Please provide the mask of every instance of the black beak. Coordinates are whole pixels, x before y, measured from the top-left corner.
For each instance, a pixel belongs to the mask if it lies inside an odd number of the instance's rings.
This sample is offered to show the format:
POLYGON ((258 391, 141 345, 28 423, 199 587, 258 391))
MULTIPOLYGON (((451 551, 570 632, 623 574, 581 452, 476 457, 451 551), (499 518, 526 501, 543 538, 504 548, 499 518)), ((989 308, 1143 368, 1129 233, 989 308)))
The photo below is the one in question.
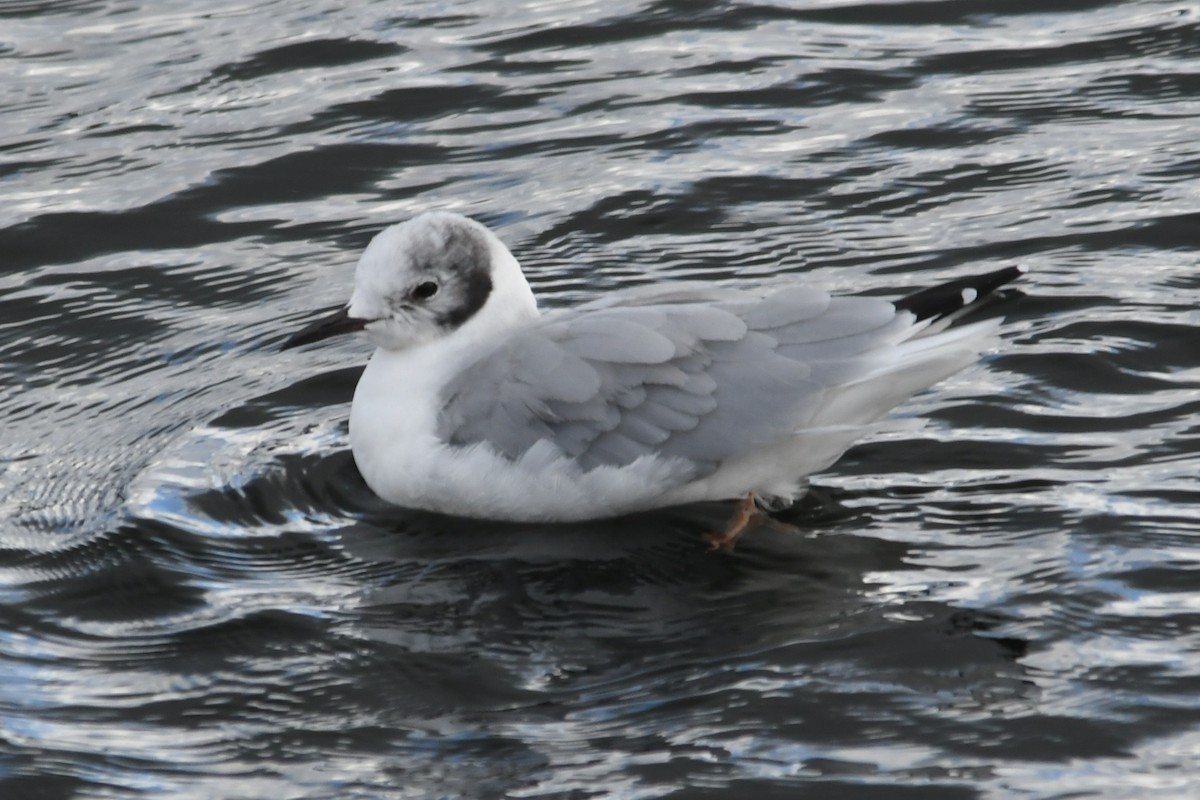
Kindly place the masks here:
POLYGON ((340 334, 361 331, 370 320, 351 317, 348 312, 348 307, 344 307, 334 313, 322 318, 298 331, 285 341, 280 349, 284 350, 322 340, 340 334))

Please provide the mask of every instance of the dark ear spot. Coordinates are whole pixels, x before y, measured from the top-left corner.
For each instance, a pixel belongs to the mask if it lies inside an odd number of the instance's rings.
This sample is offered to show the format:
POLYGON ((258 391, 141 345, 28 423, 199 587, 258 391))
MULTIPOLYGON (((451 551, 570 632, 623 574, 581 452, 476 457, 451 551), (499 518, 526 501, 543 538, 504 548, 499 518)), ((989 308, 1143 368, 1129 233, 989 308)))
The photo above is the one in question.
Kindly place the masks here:
POLYGON ((482 269, 474 269, 463 274, 462 288, 462 302, 450 310, 439 319, 439 323, 442 327, 454 329, 460 326, 477 313, 486 302, 492 290, 493 286, 489 271, 482 269))
POLYGON ((449 308, 439 317, 438 322, 443 328, 451 329, 459 327, 480 310, 489 297, 493 287, 490 271, 490 253, 485 239, 472 227, 455 223, 444 230, 443 255, 444 262, 452 265, 442 293, 453 300, 453 307, 449 308))

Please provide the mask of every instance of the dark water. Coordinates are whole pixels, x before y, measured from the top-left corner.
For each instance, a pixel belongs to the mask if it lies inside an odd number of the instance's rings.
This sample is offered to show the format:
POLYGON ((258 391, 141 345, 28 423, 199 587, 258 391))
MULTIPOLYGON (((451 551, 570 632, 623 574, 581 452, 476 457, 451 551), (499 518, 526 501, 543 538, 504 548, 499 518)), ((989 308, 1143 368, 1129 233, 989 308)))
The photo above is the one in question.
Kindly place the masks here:
POLYGON ((1184 2, 701 3, 697 2, 157 2, 13 0, 0 4, 0 789, 2 798, 939 798, 1200 797, 1200 336, 1200 187, 1200 7, 1184 2), (351 340, 280 354, 276 346, 308 313, 346 298, 359 250, 379 228, 431 207, 466 212, 498 228, 551 308, 632 283, 685 278, 761 280, 790 273, 836 291, 882 293, 1020 262, 1032 268, 996 354, 904 407, 932 424, 853 449, 790 516, 804 532, 758 529, 730 556, 706 553, 700 535, 730 511, 718 504, 582 526, 541 528, 473 523, 387 508, 365 488, 347 452, 345 415, 368 345, 351 340))

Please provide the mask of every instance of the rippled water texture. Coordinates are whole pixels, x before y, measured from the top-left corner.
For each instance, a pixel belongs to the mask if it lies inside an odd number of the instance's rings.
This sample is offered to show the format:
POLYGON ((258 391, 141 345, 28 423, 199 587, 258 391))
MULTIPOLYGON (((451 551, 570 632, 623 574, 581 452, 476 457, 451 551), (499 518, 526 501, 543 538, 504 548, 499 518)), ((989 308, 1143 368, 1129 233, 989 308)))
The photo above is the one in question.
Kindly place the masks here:
POLYGON ((0 5, 0 790, 3 798, 939 798, 1200 797, 1200 652, 1198 230, 1200 7, 1196 3, 985 0, 898 3, 458 2, 11 0, 0 5), (366 489, 347 451, 345 415, 368 345, 353 338, 280 354, 286 332, 347 297, 358 252, 380 227, 429 208, 461 210, 493 225, 522 261, 548 308, 644 281, 801 279, 842 292, 890 293, 1019 262, 1031 267, 994 355, 903 407, 930 425, 865 443, 816 480, 813 495, 785 517, 802 530, 755 529, 731 556, 706 553, 700 534, 730 513, 720 503, 580 526, 533 528, 462 521, 388 508, 366 489))

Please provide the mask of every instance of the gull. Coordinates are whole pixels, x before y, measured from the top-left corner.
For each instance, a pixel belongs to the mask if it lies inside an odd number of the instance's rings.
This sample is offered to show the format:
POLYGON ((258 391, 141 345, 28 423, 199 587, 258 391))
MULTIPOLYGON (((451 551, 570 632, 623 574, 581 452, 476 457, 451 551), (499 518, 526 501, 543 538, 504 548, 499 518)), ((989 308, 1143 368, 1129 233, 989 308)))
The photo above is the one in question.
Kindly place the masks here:
POLYGON ((780 510, 804 495, 808 476, 831 466, 857 439, 887 427, 881 420, 899 403, 976 361, 996 340, 999 319, 951 325, 1025 270, 1014 266, 918 291, 894 302, 875 297, 835 296, 801 283, 740 288, 696 282, 669 282, 614 291, 580 306, 543 313, 515 257, 487 227, 458 213, 428 212, 381 231, 358 260, 350 303, 288 338, 285 349, 360 330, 376 345, 354 393, 348 426, 352 453, 365 482, 379 497, 400 506, 480 519, 538 522, 580 521, 702 501, 738 501, 726 530, 708 535, 712 547, 730 548, 760 510, 780 510))

